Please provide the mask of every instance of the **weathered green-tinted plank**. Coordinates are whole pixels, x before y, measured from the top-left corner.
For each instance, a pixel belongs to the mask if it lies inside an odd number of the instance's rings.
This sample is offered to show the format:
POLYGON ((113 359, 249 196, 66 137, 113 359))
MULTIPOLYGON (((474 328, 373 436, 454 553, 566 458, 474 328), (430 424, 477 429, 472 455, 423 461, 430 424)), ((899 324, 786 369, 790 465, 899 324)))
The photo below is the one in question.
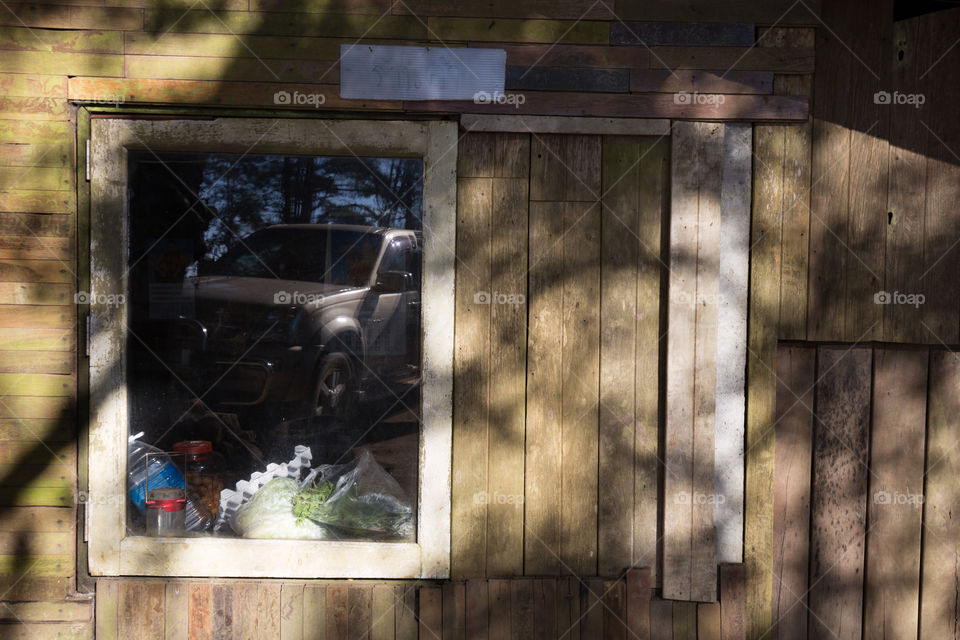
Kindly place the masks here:
POLYGON ((21 27, 0 27, 0 50, 17 51, 39 51, 61 53, 78 53, 121 54, 123 51, 121 31, 73 30, 38 30, 21 27))
POLYGON ((72 258, 74 246, 70 238, 27 236, 5 236, 0 238, 0 258, 29 259, 52 259, 68 261, 72 258))
POLYGON ((67 98, 67 79, 65 75, 15 74, 0 73, 0 89, 5 96, 21 96, 55 98, 67 98))
POLYGON ((95 627, 96 637, 103 640, 119 640, 118 631, 118 610, 119 588, 120 580, 104 580, 97 580, 95 605, 96 609, 96 623, 95 627))
POLYGON ((647 21, 625 22, 620 21, 611 24, 610 35, 611 43, 650 46, 754 46, 755 25, 748 23, 735 23, 731 22, 713 23, 647 21))
POLYGON ((37 396, 66 396, 72 394, 73 382, 70 376, 51 374, 0 374, 0 396, 22 395, 37 396))
POLYGON ((6 120, 0 120, 0 142, 10 142, 19 143, 39 141, 48 141, 55 142, 71 135, 72 129, 71 124, 64 122, 37 122, 6 120))
MULTIPOLYGON (((3 478, 3 486, 9 488, 26 489, 49 488, 73 488, 76 483, 76 470, 66 463, 57 461, 54 459, 47 464, 0 464, 0 478, 3 478)), ((55 452, 58 448, 57 443, 53 443, 49 445, 55 452)))
POLYGON ((90 6, 71 6, 44 4, 7 4, 7 11, 0 15, 0 24, 18 27, 37 27, 53 29, 77 29, 139 30, 143 25, 142 13, 139 9, 121 8, 110 8, 90 6))
POLYGON ((3 96, 0 100, 0 118, 19 120, 68 120, 72 114, 72 109, 66 100, 58 98, 3 96))
POLYGON ((186 51, 196 56, 219 58, 261 58, 267 60, 293 59, 302 61, 311 60, 335 60, 339 58, 341 44, 352 44, 353 40, 333 38, 269 36, 246 35, 242 40, 231 34, 211 34, 171 33, 159 34, 139 32, 124 33, 124 52, 128 55, 163 56, 182 56, 186 51))
POLYGON ((7 373, 35 373, 68 374, 73 372, 76 364, 76 356, 68 351, 0 351, 0 372, 7 373))
POLYGON ((69 532, 74 519, 71 508, 45 508, 33 507, 31 508, 7 508, 0 515, 0 532, 11 532, 15 533, 30 532, 69 532))
POLYGON ((787 23, 814 24, 820 7, 820 1, 805 3, 801 6, 789 0, 773 0, 761 3, 747 3, 737 0, 694 0, 680 5, 670 0, 649 0, 639 4, 628 0, 618 0, 615 5, 616 12, 621 20, 644 20, 716 22, 752 22, 764 24, 787 23))
POLYGON ((98 76, 118 77, 123 75, 123 56, 91 53, 67 53, 36 51, 6 51, 0 60, 0 72, 55 74, 59 72, 71 75, 98 76))
POLYGON ((52 624, 42 623, 37 624, 5 625, 5 640, 34 640, 45 637, 66 640, 88 640, 94 632, 94 623, 56 623, 52 624))
MULTIPOLYGON (((73 166, 73 143, 69 140, 63 140, 52 142, 28 143, 0 143, 0 165, 11 167, 56 167, 73 166)), ((8 119, 18 117, 12 114, 7 118, 5 114, 0 115, 8 119)), ((50 100, 60 100, 51 98, 50 100)))
POLYGON ((5 236, 32 236, 43 237, 47 236, 66 237, 70 235, 73 225, 73 220, 68 216, 32 214, 0 213, 0 232, 5 236))
POLYGON ((669 70, 634 68, 630 70, 630 92, 665 92, 670 93, 683 91, 690 92, 722 94, 735 94, 772 93, 774 73, 766 71, 733 71, 723 72, 704 70, 669 70))
MULTIPOLYGON (((390 10, 391 2, 387 0, 249 0, 249 10, 254 11, 294 11, 308 14, 313 13, 330 14, 353 13, 383 15, 390 10)), ((222 8, 231 8, 248 9, 247 0, 233 0, 232 5, 222 8)), ((132 1, 149 2, 149 0, 129 0, 132 1)))
POLYGON ((61 419, 72 406, 72 399, 68 397, 49 397, 13 396, 5 398, 0 401, 0 418, 54 418, 61 419))
POLYGON ((4 599, 9 602, 18 601, 63 600, 67 595, 67 587, 72 578, 62 577, 33 577, 11 576, 9 577, 0 577, 0 592, 5 594, 4 599))
POLYGON ((0 261, 0 282, 7 282, 28 283, 32 282, 45 283, 59 283, 74 282, 75 276, 69 265, 59 260, 31 260, 5 259, 0 261))
POLYGON ((41 602, 7 603, 0 610, 0 620, 7 622, 19 622, 23 623, 40 622, 87 622, 93 620, 93 601, 83 602, 41 602))
POLYGON ((68 443, 75 437, 74 421, 54 420, 19 419, 1 419, 0 424, 0 441, 14 441, 33 442, 39 440, 49 443, 68 443))
POLYGON ((213 11, 198 8, 189 11, 160 9, 145 11, 145 23, 147 31, 158 32, 227 33, 268 35, 315 36, 321 28, 324 35, 346 38, 397 38, 423 41, 429 37, 426 25, 418 18, 411 16, 349 15, 289 13, 260 13, 241 11, 213 11))
POLYGON ((601 3, 594 3, 589 0, 532 0, 522 3, 511 2, 510 0, 491 0, 481 3, 466 3, 453 0, 411 0, 394 4, 393 14, 411 14, 423 17, 429 16, 478 17, 501 19, 506 18, 523 18, 532 20, 547 19, 600 20, 613 18, 612 6, 601 3))
POLYGON ((491 21, 486 19, 464 18, 429 17, 427 23, 432 37, 450 41, 559 43, 580 43, 593 44, 606 43, 608 39, 608 25, 602 22, 549 20, 512 20, 508 19, 491 21))
POLYGON ((72 575, 74 567, 74 560, 72 554, 50 555, 39 555, 1 554, 0 559, 0 575, 67 576, 72 575))
POLYGON ((0 211, 9 212, 57 213, 76 213, 76 194, 72 191, 9 190, 11 191, 0 191, 0 211))
MULTIPOLYGON (((74 302, 74 288, 72 284, 53 284, 49 283, 33 284, 14 282, 0 282, 0 304, 56 305, 66 305, 74 302)), ((2 365, 2 354, 0 354, 0 365, 2 365)))
POLYGON ((1 487, 0 492, 0 505, 9 506, 29 506, 62 507, 73 505, 74 500, 74 490, 69 487, 1 487))
POLYGON ((0 167, 0 182, 11 187, 24 190, 45 190, 54 191, 72 188, 72 170, 68 167, 59 168, 53 167, 0 167))
POLYGON ((70 328, 74 326, 76 321, 76 309, 74 305, 64 306, 12 305, 0 305, 0 327, 25 328, 70 328))
POLYGON ((814 73, 814 49, 782 48, 750 48, 729 46, 697 47, 671 46, 652 46, 650 63, 652 68, 681 69, 730 69, 742 71, 769 71, 785 73, 814 73))
MULTIPOLYGON (((339 80, 338 63, 329 61, 312 61, 235 58, 199 58, 183 56, 125 55, 125 73, 127 77, 154 79, 237 81, 245 80, 267 82, 322 83, 334 86, 339 80)), ((316 87, 333 95, 337 94, 336 87, 320 85, 316 87)))

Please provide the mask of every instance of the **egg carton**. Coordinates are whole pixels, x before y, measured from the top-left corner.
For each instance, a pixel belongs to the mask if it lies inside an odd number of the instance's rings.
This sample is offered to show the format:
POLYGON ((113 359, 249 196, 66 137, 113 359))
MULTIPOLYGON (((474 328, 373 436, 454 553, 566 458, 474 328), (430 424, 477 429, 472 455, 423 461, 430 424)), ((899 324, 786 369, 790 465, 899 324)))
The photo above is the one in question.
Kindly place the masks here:
POLYGON ((232 519, 233 515, 259 491, 262 487, 275 478, 291 478, 299 482, 301 475, 305 469, 309 469, 312 458, 311 448, 303 445, 297 445, 294 449, 294 458, 286 463, 269 463, 264 472, 254 472, 248 480, 242 480, 236 483, 236 489, 222 489, 217 517, 214 527, 214 531, 221 531, 232 519))

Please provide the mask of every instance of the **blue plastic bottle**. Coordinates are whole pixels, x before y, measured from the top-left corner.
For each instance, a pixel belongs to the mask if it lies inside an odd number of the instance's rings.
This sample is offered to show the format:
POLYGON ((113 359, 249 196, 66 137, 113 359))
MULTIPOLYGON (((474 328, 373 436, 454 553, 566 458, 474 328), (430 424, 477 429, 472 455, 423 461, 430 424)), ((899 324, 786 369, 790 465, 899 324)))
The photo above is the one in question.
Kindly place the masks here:
POLYGON ((145 434, 141 432, 128 438, 128 477, 127 486, 130 499, 142 514, 146 511, 145 500, 147 481, 147 454, 160 454, 150 456, 149 483, 150 489, 169 488, 176 488, 183 489, 185 485, 184 479, 181 473, 170 458, 159 449, 151 445, 137 440, 145 434))

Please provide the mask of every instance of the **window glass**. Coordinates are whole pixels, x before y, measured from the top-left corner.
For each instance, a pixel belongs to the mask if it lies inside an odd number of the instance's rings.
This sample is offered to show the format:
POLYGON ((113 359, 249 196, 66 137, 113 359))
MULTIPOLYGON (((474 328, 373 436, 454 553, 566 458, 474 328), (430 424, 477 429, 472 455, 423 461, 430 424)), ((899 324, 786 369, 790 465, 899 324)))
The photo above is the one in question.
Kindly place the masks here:
POLYGON ((163 489, 185 488, 183 525, 190 535, 333 539, 414 540, 420 425, 422 161, 418 158, 372 158, 129 152, 128 327, 126 357, 131 443, 127 473, 149 481, 128 503, 127 524, 130 535, 151 533, 163 489), (296 467, 313 478, 305 484, 263 479, 291 475, 296 467), (222 492, 239 484, 256 498, 222 492))

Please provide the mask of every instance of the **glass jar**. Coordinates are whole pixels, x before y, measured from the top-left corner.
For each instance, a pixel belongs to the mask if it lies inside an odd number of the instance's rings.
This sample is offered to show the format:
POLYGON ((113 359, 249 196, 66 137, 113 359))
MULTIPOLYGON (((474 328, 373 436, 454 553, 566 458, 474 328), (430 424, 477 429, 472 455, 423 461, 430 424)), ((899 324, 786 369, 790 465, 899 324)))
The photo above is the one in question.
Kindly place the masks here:
POLYGON ((185 497, 182 489, 163 488, 149 491, 145 499, 146 515, 146 531, 148 536, 170 537, 182 535, 185 528, 185 497))
POLYGON ((220 495, 224 487, 223 476, 224 465, 222 457, 212 450, 212 442, 203 440, 180 441, 173 445, 174 451, 184 454, 184 472, 188 490, 192 490, 200 499, 206 507, 212 517, 215 517, 218 511, 220 495))

